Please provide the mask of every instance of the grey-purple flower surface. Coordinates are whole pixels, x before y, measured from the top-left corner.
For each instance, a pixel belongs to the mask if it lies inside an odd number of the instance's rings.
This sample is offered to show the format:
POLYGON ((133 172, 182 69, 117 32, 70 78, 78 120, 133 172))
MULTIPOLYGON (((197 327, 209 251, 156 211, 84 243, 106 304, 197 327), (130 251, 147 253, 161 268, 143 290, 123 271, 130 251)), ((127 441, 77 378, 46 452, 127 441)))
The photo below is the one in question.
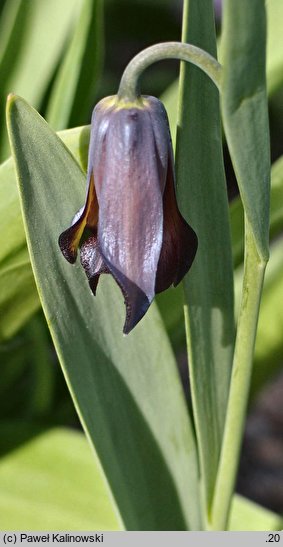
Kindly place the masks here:
POLYGON ((126 317, 124 333, 130 332, 146 312, 156 293, 178 284, 191 266, 197 249, 197 236, 180 214, 176 200, 173 155, 169 127, 166 112, 161 102, 153 97, 143 96, 134 103, 127 103, 114 96, 103 99, 95 108, 92 115, 87 180, 87 195, 85 205, 75 217, 72 226, 62 233, 59 239, 59 245, 64 256, 71 263, 75 262, 79 243, 81 262, 89 280, 91 290, 95 294, 99 277, 103 273, 111 273, 121 289, 125 299, 126 317))

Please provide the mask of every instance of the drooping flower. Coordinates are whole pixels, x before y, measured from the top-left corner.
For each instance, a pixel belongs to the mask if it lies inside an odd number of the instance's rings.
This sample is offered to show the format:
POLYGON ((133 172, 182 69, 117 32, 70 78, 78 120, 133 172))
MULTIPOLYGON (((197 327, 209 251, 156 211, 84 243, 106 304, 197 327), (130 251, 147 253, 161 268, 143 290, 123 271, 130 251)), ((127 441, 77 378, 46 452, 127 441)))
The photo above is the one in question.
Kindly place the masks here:
POLYGON ((95 294, 100 274, 111 273, 123 293, 126 307, 126 319, 123 333, 129 333, 145 314, 156 294, 178 284, 190 268, 197 250, 197 236, 180 214, 176 200, 173 155, 167 115, 162 103, 154 97, 142 96, 134 104, 126 103, 114 96, 105 98, 97 104, 92 115, 87 178, 87 193, 85 205, 76 215, 71 226, 59 236, 59 244, 64 257, 71 263, 75 262, 79 245, 86 228, 88 233, 80 248, 81 263, 87 275, 91 290, 95 294))

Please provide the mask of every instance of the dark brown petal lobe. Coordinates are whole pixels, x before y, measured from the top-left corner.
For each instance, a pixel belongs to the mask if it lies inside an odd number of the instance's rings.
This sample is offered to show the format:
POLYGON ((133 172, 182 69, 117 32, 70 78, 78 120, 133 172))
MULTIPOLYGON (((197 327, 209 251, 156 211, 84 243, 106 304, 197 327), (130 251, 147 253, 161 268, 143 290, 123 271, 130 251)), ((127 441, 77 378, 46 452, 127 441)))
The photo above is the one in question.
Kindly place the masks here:
POLYGON ((172 159, 170 157, 168 167, 167 180, 163 198, 164 217, 163 232, 163 241, 157 271, 155 289, 157 293, 164 291, 172 285, 176 286, 180 282, 191 266, 197 250, 198 242, 197 237, 193 229, 189 226, 180 213, 178 207, 175 190, 173 167, 172 159))
MULTIPOLYGON (((151 302, 142 290, 114 267, 113 264, 108 263, 108 266, 107 272, 111 273, 116 282, 120 288, 124 298, 124 302, 126 309, 126 317, 123 329, 123 334, 128 334, 137 324, 143 317, 150 306, 151 302)), ((104 258, 104 264, 108 262, 104 258)))
POLYGON ((86 226, 92 229, 96 229, 98 220, 98 204, 97 200, 93 174, 91 174, 85 205, 81 213, 80 211, 75 215, 72 226, 63 232, 60 236, 58 242, 62 253, 68 262, 73 263, 76 261, 78 246, 84 230, 86 226))
POLYGON ((96 294, 96 290, 99 279, 100 274, 105 273, 110 273, 99 251, 98 246, 97 239, 96 235, 92 235, 82 244, 80 251, 80 260, 88 278, 90 287, 94 295, 96 294))

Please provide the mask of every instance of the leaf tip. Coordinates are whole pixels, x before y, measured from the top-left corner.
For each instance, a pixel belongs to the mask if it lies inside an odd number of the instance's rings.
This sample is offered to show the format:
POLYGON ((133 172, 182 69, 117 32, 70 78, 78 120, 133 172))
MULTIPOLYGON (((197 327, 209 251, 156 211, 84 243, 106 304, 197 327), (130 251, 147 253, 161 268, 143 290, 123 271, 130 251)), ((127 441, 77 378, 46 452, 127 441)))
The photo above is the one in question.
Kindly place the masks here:
POLYGON ((19 98, 15 93, 9 93, 8 97, 7 95, 6 111, 7 119, 7 123, 9 120, 9 116, 12 108, 16 102, 19 98))
POLYGON ((18 98, 16 94, 14 93, 9 93, 7 97, 7 107, 8 107, 18 98))

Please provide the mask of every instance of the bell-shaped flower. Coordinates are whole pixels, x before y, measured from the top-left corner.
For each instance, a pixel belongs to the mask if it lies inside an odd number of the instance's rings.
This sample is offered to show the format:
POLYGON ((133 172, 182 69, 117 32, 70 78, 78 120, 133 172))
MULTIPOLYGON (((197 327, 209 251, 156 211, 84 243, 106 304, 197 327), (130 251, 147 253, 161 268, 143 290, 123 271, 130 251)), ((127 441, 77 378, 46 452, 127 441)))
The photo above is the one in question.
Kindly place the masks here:
POLYGON ((143 96, 134 103, 126 103, 113 96, 104 99, 97 104, 92 114, 87 181, 87 193, 84 207, 77 213, 70 228, 63 232, 58 241, 64 257, 71 263, 75 262, 79 243, 81 263, 87 275, 91 290, 95 294, 99 277, 103 273, 111 273, 124 295, 126 309, 126 319, 123 333, 129 333, 145 314, 156 294, 178 284, 190 268, 197 250, 197 236, 180 214, 176 200, 173 155, 167 115, 162 103, 154 97, 143 96))

